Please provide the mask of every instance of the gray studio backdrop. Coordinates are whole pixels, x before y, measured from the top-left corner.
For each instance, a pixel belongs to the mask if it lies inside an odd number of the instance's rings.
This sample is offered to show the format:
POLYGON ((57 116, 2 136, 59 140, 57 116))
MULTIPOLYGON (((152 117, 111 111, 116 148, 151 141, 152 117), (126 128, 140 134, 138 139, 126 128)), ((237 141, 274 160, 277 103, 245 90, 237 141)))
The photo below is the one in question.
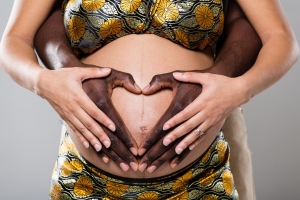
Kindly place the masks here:
MULTIPOLYGON (((16 84, 0 69, 0 200, 14 200, 18 199, 31 200, 38 200, 47 199, 52 169, 58 152, 61 122, 59 117, 47 102, 36 95, 22 88, 16 84)), ((300 61, 289 71, 286 76, 268 90, 252 99, 249 103, 243 106, 248 129, 249 141, 253 159, 254 175, 257 199, 262 200, 295 200, 300 199, 300 175, 299 171, 300 161, 299 157, 300 149, 300 79, 300 61)), ((300 39, 299 13, 300 1, 292 0, 281 0, 282 5, 293 27, 299 41, 300 39)), ((0 0, 1 4, 0 11, 0 31, 1 37, 14 1, 0 0)))

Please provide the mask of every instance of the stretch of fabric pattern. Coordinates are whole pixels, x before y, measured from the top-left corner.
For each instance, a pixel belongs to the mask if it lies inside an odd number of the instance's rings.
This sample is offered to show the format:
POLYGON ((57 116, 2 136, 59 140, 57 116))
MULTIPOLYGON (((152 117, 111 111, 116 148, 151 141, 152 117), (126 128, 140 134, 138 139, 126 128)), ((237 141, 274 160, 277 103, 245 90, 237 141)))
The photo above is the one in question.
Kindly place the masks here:
POLYGON ((238 195, 234 185, 233 177, 230 171, 229 162, 229 147, 227 143, 224 139, 223 133, 220 132, 211 146, 200 158, 184 168, 174 173, 162 177, 143 179, 139 179, 120 177, 108 173, 98 168, 83 158, 76 149, 67 132, 62 140, 58 157, 53 171, 51 184, 50 195, 50 200, 77 200, 81 199, 90 200, 127 200, 131 199, 140 200, 173 200, 177 199, 184 200, 213 200, 226 199, 234 200, 238 199, 238 195))
POLYGON ((172 41, 189 49, 202 50, 215 44, 221 35, 224 27, 224 17, 222 0, 128 0, 64 0, 62 9, 63 11, 65 28, 74 50, 78 54, 82 53, 89 54, 109 43, 121 37, 131 34, 154 34, 172 41))

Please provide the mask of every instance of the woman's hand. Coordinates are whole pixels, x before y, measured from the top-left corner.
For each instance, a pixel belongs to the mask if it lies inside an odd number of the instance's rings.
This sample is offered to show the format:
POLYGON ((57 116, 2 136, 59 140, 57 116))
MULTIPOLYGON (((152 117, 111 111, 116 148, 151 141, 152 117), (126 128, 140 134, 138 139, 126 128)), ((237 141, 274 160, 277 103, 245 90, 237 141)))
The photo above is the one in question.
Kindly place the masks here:
MULTIPOLYGON (((77 136, 87 149, 90 142, 96 151, 100 151, 103 143, 107 148, 111 146, 116 152, 122 152, 118 155, 122 158, 117 158, 116 156, 112 156, 114 160, 120 164, 125 170, 128 166, 123 166, 125 162, 133 166, 136 160, 128 150, 130 148, 124 148, 116 137, 109 138, 106 133, 111 133, 117 131, 119 137, 124 140, 125 146, 130 147, 133 152, 136 152, 137 147, 134 140, 128 139, 127 135, 125 135, 128 131, 122 132, 125 128, 116 127, 114 123, 103 113, 87 95, 82 88, 83 86, 82 82, 86 81, 88 85, 90 79, 102 80, 100 79, 111 74, 111 69, 95 67, 83 68, 76 67, 72 68, 64 68, 56 70, 43 70, 38 81, 38 94, 47 100, 77 136), (99 124, 103 124, 102 128, 99 124)), ((109 76, 108 81, 113 86, 106 88, 107 89, 122 85, 126 88, 133 92, 139 93, 141 90, 137 87, 129 85, 133 82, 126 75, 124 79, 129 83, 122 82, 120 79, 113 79, 114 81, 111 80, 117 76, 109 76)), ((97 100, 98 105, 101 104, 101 100, 97 100)), ((89 90, 88 93, 93 94, 93 91, 89 90)))
POLYGON ((112 69, 104 68, 81 68, 75 67, 73 68, 66 68, 55 70, 44 70, 41 74, 38 84, 38 93, 41 97, 46 99, 52 106, 60 116, 69 126, 85 146, 87 149, 89 146, 89 142, 93 145, 95 149, 100 150, 102 146, 97 138, 99 138, 102 143, 108 147, 110 146, 110 141, 109 139, 99 125, 93 119, 97 120, 101 123, 108 127, 113 131, 115 130, 115 125, 109 118, 104 115, 84 92, 82 89, 82 82, 87 79, 104 77, 109 75, 112 69))
MULTIPOLYGON (((205 133, 209 129, 216 125, 221 123, 232 111, 236 107, 247 102, 249 99, 246 91, 243 86, 242 80, 238 78, 230 78, 225 76, 207 73, 189 72, 176 72, 172 74, 178 81, 194 83, 202 85, 202 94, 195 99, 194 102, 189 105, 182 111, 173 117, 164 124, 163 130, 168 130, 176 126, 178 126, 167 135, 164 140, 164 144, 166 145, 187 133, 193 129, 197 128, 205 133)), ((194 141, 194 137, 191 134, 182 140, 176 148, 176 152, 179 154, 194 141)), ((190 149, 194 148, 193 144, 190 149)))
MULTIPOLYGON (((205 136, 199 137, 199 132, 195 129, 197 128, 207 134, 217 133, 221 129, 226 117, 231 111, 235 107, 231 98, 228 104, 228 98, 235 93, 231 90, 236 90, 230 81, 234 79, 227 80, 227 77, 206 73, 202 73, 205 71, 194 71, 192 72, 184 72, 181 81, 188 80, 196 83, 186 83, 178 81, 174 78, 172 73, 158 75, 153 78, 148 88, 143 90, 144 94, 149 95, 154 93, 161 89, 168 88, 172 88, 174 97, 169 107, 145 140, 141 145, 139 153, 141 155, 147 151, 140 162, 141 164, 139 168, 142 172, 147 167, 147 172, 152 172, 164 163, 172 158, 171 165, 173 168, 182 161, 195 146, 198 145, 205 136), (218 119, 204 129, 202 125, 204 121, 198 118, 199 112, 204 110, 206 114, 204 119, 216 118, 218 119), (216 109, 218 112, 214 110, 208 110, 211 107, 216 109), (222 103, 227 103, 227 106, 222 103), (164 126, 169 125, 169 128, 164 126), (209 106, 207 110, 206 105, 209 106), (200 79, 202 81, 196 81, 200 79), (186 77, 191 77, 190 79, 186 77)), ((204 124, 209 124, 206 120, 204 124)))

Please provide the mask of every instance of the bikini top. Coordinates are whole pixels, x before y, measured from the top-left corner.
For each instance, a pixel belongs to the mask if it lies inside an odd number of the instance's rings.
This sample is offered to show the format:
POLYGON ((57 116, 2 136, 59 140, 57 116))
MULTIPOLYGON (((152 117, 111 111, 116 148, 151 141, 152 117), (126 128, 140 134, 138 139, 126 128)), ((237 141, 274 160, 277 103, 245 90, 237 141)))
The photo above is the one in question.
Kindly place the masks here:
POLYGON ((62 9, 64 17, 64 23, 68 37, 76 54, 85 53, 90 54, 105 45, 121 37, 131 34, 141 34, 150 33, 167 39, 189 49, 198 49, 202 50, 216 43, 222 33, 224 25, 224 17, 222 0, 64 0, 62 9))

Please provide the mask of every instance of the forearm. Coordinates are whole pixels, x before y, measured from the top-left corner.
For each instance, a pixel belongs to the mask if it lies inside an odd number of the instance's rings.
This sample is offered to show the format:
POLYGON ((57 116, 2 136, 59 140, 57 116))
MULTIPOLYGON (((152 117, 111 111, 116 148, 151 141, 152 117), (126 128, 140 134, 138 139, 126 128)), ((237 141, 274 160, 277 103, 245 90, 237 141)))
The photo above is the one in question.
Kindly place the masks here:
POLYGON ((248 21, 244 16, 235 20, 228 25, 224 31, 224 33, 220 47, 217 52, 217 55, 214 66, 210 70, 211 73, 219 74, 231 77, 236 77, 242 75, 250 69, 254 63, 261 48, 261 43, 260 39, 255 31, 248 21))
POLYGON ((1 60, 0 58, 1 63, 0 64, 3 68, 15 82, 33 92, 38 93, 37 88, 38 78, 40 73, 43 69, 38 63, 36 55, 33 50, 32 45, 25 39, 19 36, 11 34, 12 35, 5 35, 2 39, 0 50, 1 60))
POLYGON ((239 78, 244 86, 249 99, 266 89, 279 80, 292 66, 298 58, 299 54, 299 49, 298 44, 293 34, 288 32, 281 32, 283 33, 278 33, 273 36, 269 38, 264 42, 263 46, 253 67, 246 73, 239 78))
POLYGON ((217 55, 214 66, 208 70, 210 73, 219 74, 231 77, 236 77, 242 75, 252 67, 262 46, 261 41, 258 35, 247 19, 243 12, 239 6, 236 1, 228 1, 228 7, 227 14, 225 17, 225 22, 223 34, 217 47, 217 55))
POLYGON ((44 64, 48 69, 58 69, 64 67, 74 67, 78 66, 80 62, 76 56, 74 55, 68 39, 66 35, 65 30, 63 23, 63 18, 62 13, 60 9, 61 1, 57 1, 56 5, 54 9, 48 18, 40 28, 36 35, 34 44, 37 52, 40 58, 44 64))

